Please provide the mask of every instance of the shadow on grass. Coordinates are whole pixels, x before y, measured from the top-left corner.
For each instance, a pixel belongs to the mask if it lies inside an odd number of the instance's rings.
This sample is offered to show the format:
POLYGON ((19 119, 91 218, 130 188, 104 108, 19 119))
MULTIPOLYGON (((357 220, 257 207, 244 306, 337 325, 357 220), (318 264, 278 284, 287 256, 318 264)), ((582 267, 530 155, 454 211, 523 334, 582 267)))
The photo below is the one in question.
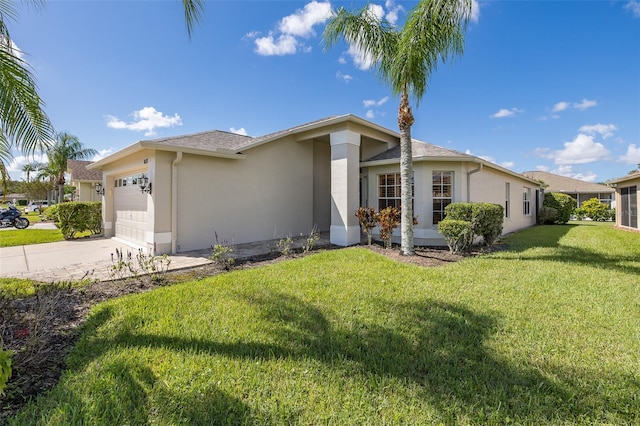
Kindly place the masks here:
MULTIPOLYGON (((609 255, 604 252, 596 251, 574 246, 564 246, 559 244, 560 239, 564 236, 573 228, 580 226, 598 226, 590 224, 582 224, 580 225, 547 225, 537 226, 520 232, 509 240, 509 249, 504 251, 518 254, 518 260, 538 260, 558 262, 598 268, 631 274, 640 275, 640 266, 636 266, 640 261, 640 253, 630 252, 624 255, 616 254, 609 255), (555 249, 552 254, 526 253, 526 250, 537 247, 550 247, 555 249)), ((511 261, 510 257, 494 257, 497 259, 511 261)))
MULTIPOLYGON (((633 407, 635 396, 631 389, 622 391, 616 399, 599 385, 603 373, 555 370, 551 379, 532 366, 510 364, 491 351, 486 343, 497 330, 499 318, 490 314, 475 312, 464 306, 429 300, 411 303, 397 303, 387 300, 375 300, 381 321, 329 320, 337 314, 325 311, 299 298, 276 292, 241 295, 258 310, 260 319, 266 322, 265 331, 271 334, 270 344, 255 341, 219 342, 206 339, 195 339, 138 333, 131 326, 109 339, 93 338, 78 351, 78 357, 71 360, 71 370, 84 369, 94 359, 113 347, 158 348, 242 359, 314 359, 338 369, 344 368, 351 375, 364 377, 398 378, 418 387, 421 398, 436 409, 444 423, 455 423, 463 417, 474 423, 545 423, 598 422, 605 413, 616 412, 615 421, 632 422, 638 415, 638 407, 616 413, 617 406, 633 407)), ((112 362, 100 373, 109 377, 111 383, 97 381, 92 393, 103 395, 98 403, 115 411, 106 418, 121 423, 145 423, 150 421, 146 394, 154 386, 154 405, 166 419, 176 420, 172 413, 161 413, 173 401, 179 401, 184 410, 179 416, 181 422, 200 425, 207 417, 211 424, 251 423, 253 416, 250 406, 212 386, 205 394, 191 395, 158 383, 158 378, 140 361, 104 361, 112 358, 101 357, 101 362, 112 362)), ((110 312, 106 309, 89 320, 85 334, 95 336, 98 328, 109 320, 110 312)), ((77 399, 75 410, 96 410, 96 400, 86 404, 86 397, 77 399)), ((290 422, 296 423, 297 413, 288 413, 290 422)), ((629 384, 638 385, 637 380, 628 376, 629 384)), ((61 407, 51 407, 54 412, 61 407)))

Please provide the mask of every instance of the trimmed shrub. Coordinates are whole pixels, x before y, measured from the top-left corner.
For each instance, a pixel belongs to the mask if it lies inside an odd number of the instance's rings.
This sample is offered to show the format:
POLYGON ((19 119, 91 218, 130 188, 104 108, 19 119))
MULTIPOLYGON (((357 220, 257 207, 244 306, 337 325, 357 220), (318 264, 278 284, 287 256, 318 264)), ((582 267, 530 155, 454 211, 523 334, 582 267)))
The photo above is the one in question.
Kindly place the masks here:
POLYGON ((94 234, 98 234, 102 232, 101 215, 101 202, 70 202, 58 204, 58 212, 59 226, 65 239, 70 239, 74 238, 75 234, 83 232, 90 231, 94 234))
POLYGON ((555 223, 558 213, 557 209, 549 207, 544 206, 539 210, 538 220, 538 224, 551 224, 555 223))
POLYGON ((611 215, 610 209, 608 205, 599 201, 599 200, 595 197, 583 202, 581 209, 575 209, 576 211, 580 210, 583 211, 585 216, 590 218, 595 221, 606 221, 610 219, 611 215))
POLYGON ((4 394, 4 390, 8 381, 12 374, 12 352, 3 350, 0 344, 0 396, 4 394))
POLYGON ((44 215, 47 220, 51 220, 55 222, 57 225, 60 221, 58 215, 59 208, 59 204, 56 204, 51 206, 44 211, 44 215))
POLYGON ((473 226, 470 221, 451 219, 443 219, 438 224, 438 231, 443 235, 451 253, 460 253, 469 249, 474 239, 473 226))
MULTIPOLYGON (((551 192, 544 195, 543 207, 548 207, 556 209, 557 213, 553 223, 558 224, 566 224, 570 219, 574 209, 576 206, 576 200, 566 194, 551 192)), ((548 221, 543 223, 549 223, 548 221)))
POLYGON ((491 203, 451 203, 445 209, 445 220, 460 220, 472 223, 472 243, 476 236, 482 236, 484 245, 491 246, 502 233, 504 211, 502 205, 491 203))

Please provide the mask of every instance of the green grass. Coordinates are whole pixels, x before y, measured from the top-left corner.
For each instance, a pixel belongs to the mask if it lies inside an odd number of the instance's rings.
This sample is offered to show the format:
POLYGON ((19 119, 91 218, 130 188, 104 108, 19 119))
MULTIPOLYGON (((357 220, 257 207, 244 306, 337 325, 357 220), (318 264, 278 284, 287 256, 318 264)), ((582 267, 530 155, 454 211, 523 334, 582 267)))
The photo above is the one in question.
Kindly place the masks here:
POLYGON ((8 247, 52 242, 63 241, 64 239, 60 230, 58 229, 31 229, 27 228, 22 230, 13 229, 0 231, 0 247, 8 247))
POLYGON ((425 269, 392 261, 363 248, 329 251, 299 259, 190 282, 102 303, 94 308, 79 340, 68 359, 68 369, 56 387, 11 420, 16 425, 145 424, 171 425, 246 424, 639 424, 640 416, 640 235, 615 230, 609 225, 540 226, 508 237, 508 250, 438 268, 425 269))
POLYGON ((12 278, 4 278, 0 277, 0 297, 5 298, 16 298, 30 296, 34 295, 36 286, 38 282, 30 279, 12 278))

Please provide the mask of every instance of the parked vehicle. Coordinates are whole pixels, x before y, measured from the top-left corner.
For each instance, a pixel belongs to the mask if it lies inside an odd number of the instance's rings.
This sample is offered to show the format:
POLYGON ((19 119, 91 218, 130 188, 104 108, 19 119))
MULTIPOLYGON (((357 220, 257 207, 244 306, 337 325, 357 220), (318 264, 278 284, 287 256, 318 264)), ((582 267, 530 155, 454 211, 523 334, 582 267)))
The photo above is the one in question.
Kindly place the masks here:
POLYGON ((49 207, 49 202, 45 200, 43 201, 33 201, 29 203, 25 209, 25 213, 34 212, 39 212, 43 209, 49 207))
POLYGON ((14 227, 18 229, 24 229, 28 227, 30 223, 28 219, 22 216, 22 212, 12 205, 5 209, 0 210, 0 227, 4 228, 7 227, 14 227))

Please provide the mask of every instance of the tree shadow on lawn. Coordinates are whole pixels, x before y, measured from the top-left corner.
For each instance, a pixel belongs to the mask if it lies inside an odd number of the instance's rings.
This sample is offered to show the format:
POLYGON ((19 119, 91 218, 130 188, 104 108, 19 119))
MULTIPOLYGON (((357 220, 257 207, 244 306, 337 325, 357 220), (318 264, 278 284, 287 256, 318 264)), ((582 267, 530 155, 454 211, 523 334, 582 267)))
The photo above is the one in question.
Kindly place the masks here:
MULTIPOLYGON (((195 339, 138 333, 134 329, 126 328, 112 339, 90 338, 72 369, 81 370, 93 359, 113 346, 167 349, 178 352, 183 351, 225 356, 241 360, 314 359, 364 379, 375 376, 381 379, 398 378, 418 387, 420 396, 429 405, 435 408, 444 422, 456 423, 460 419, 468 419, 473 423, 516 421, 522 423, 600 421, 613 414, 613 421, 631 422, 638 417, 639 407, 633 408, 633 388, 622 390, 617 400, 599 385, 603 372, 578 372, 554 368, 549 378, 533 366, 518 365, 503 359, 487 347, 486 343, 497 331, 499 320, 495 315, 475 312, 464 306, 429 300, 410 303, 398 303, 387 300, 374 300, 379 311, 375 322, 349 318, 341 321, 335 313, 326 312, 299 298, 276 292, 267 292, 259 294, 244 295, 259 312, 259 316, 269 324, 264 330, 272 336, 270 344, 254 341, 220 342, 204 339, 195 339), (618 406, 632 407, 626 412, 615 412, 618 406)), ((180 420, 199 425, 203 412, 211 414, 212 422, 247 423, 253 419, 252 410, 235 396, 227 395, 212 385, 208 395, 184 395, 184 391, 163 387, 167 401, 180 400, 186 409, 180 416, 180 420)), ((114 375, 116 382, 112 389, 125 388, 121 398, 104 402, 120 412, 125 420, 128 410, 144 410, 147 389, 158 380, 146 367, 138 363, 115 365, 120 374, 114 375), (132 408, 130 401, 138 401, 132 408)), ((95 337, 97 328, 109 319, 110 313, 104 311, 90 319, 86 332, 95 337)), ((292 406, 287 418, 293 423, 298 417, 292 406)), ((628 383, 638 385, 636 378, 627 377, 628 383)), ((378 389, 363 390, 374 394, 378 389)))
POLYGON ((512 240, 509 248, 501 252, 501 256, 496 256, 492 259, 511 261, 513 259, 507 256, 511 253, 517 255, 517 260, 542 260, 580 265, 621 272, 640 276, 640 253, 630 252, 625 255, 614 254, 610 255, 580 247, 560 245, 559 240, 573 228, 579 226, 596 226, 588 224, 584 225, 543 225, 546 229, 537 236, 535 227, 517 234, 523 236, 528 232, 524 238, 517 242, 512 240), (555 249, 554 254, 527 253, 527 250, 538 247, 550 247, 555 249))

